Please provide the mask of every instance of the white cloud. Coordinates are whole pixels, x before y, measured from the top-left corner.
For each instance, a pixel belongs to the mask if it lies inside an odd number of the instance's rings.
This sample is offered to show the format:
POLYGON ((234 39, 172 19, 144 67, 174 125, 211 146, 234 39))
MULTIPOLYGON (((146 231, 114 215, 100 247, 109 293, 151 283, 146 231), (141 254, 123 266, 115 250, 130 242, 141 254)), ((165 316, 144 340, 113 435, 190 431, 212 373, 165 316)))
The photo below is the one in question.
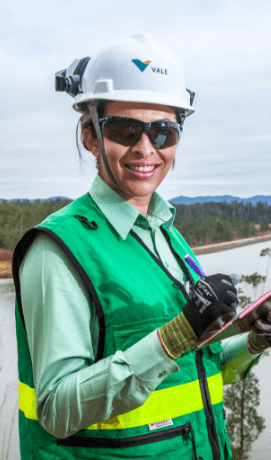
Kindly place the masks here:
MULTIPOLYGON (((270 171, 270 118, 271 21, 269 1, 233 0, 179 1, 145 0, 102 0, 98 2, 53 0, 40 3, 30 0, 24 2, 14 1, 1 1, 0 55, 2 74, 0 109, 2 118, 0 132, 1 149, 0 154, 1 165, 8 171, 32 166, 31 174, 39 178, 52 176, 58 185, 58 194, 62 195, 63 181, 57 178, 74 177, 74 183, 80 183, 81 177, 75 145, 75 128, 79 115, 71 109, 72 99, 67 94, 54 92, 54 72, 69 66, 75 58, 91 55, 108 42, 125 35, 140 31, 150 32, 157 41, 173 52, 183 65, 187 86, 196 92, 195 105, 196 113, 186 120, 182 142, 178 153, 176 183, 173 188, 170 178, 162 186, 163 193, 177 195, 185 184, 188 195, 192 189, 188 183, 182 181, 182 173, 191 179, 199 173, 195 170, 195 163, 199 164, 202 176, 214 177, 220 174, 221 193, 229 193, 233 186, 238 194, 243 193, 245 178, 257 173, 253 181, 248 181, 261 193, 266 189, 270 171), (233 185, 228 165, 232 162, 235 166, 233 185), (263 162, 265 167, 257 166, 257 161, 263 162), (49 168, 46 174, 44 168, 48 163, 49 168), (62 167, 67 163, 68 170, 62 167)), ((201 182, 197 180, 193 184, 194 195, 203 190, 205 194, 212 194, 217 184, 211 180, 201 182)), ((5 193, 11 198, 21 195, 24 178, 16 188, 5 185, 5 193)), ((42 193, 31 180, 27 189, 32 195, 42 193)), ((12 173, 5 173, 1 178, 5 184, 13 183, 12 173)), ((47 180, 47 195, 51 197, 50 184, 47 180)), ((86 175, 89 181, 94 175, 86 175)))

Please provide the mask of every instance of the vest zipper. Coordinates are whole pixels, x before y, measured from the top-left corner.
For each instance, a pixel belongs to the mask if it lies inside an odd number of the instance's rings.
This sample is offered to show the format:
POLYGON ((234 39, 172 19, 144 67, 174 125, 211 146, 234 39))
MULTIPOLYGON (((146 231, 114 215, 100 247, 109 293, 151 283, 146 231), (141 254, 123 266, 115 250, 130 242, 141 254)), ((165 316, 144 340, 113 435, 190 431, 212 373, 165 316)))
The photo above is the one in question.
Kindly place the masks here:
POLYGON ((201 349, 196 352, 196 364, 198 372, 200 386, 201 392, 207 424, 208 435, 213 455, 213 460, 220 460, 220 455, 219 444, 215 426, 215 422, 214 415, 212 410, 212 406, 207 382, 206 373, 203 362, 203 350, 201 349))
POLYGON ((57 446, 82 447, 106 447, 110 448, 115 447, 134 447, 168 439, 183 435, 187 442, 189 438, 189 433, 191 433, 191 438, 193 445, 193 450, 195 458, 192 460, 205 460, 201 457, 197 458, 196 453, 196 446, 194 433, 190 421, 184 425, 174 428, 154 433, 150 433, 126 438, 94 438, 90 436, 78 436, 74 435, 64 439, 57 439, 57 446))

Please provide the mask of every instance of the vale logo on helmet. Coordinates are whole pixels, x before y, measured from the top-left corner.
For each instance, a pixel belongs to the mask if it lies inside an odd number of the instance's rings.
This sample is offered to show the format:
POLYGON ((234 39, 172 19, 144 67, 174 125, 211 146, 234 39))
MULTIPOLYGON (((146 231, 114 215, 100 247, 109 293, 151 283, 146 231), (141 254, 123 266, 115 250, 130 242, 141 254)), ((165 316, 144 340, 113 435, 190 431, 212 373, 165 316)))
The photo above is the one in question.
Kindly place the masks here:
MULTIPOLYGON (((137 59, 133 59, 132 61, 138 68, 142 73, 148 66, 148 65, 152 62, 148 60, 144 62, 140 61, 142 60, 137 59)), ((160 73, 166 75, 168 75, 168 71, 167 69, 163 69, 158 67, 153 67, 151 66, 152 71, 155 73, 160 73)))

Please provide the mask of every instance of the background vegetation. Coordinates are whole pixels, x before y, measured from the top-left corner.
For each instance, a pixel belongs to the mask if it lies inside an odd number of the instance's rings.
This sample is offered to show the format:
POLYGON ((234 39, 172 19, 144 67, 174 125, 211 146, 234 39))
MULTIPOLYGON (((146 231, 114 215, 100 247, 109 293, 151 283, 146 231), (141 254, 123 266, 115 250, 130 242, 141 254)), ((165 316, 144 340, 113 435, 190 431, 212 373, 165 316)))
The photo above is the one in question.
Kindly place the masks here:
MULTIPOLYGON (((255 228, 255 224, 260 224, 260 231, 267 231, 269 228, 268 223, 271 223, 271 207, 266 203, 258 202, 254 208, 250 202, 245 204, 236 202, 229 203, 225 202, 211 202, 201 204, 197 203, 189 205, 176 205, 176 211, 175 226, 185 238, 189 245, 193 247, 237 239, 255 236, 257 232, 255 228)), ((40 200, 31 201, 27 200, 19 200, 12 202, 3 201, 0 205, 0 248, 13 250, 20 239, 27 230, 40 223, 49 215, 55 212, 70 203, 72 200, 55 199, 46 201, 40 200)))
POLYGON ((24 234, 27 231, 44 220, 49 215, 57 211, 71 202, 71 200, 60 200, 46 201, 36 200, 32 202, 27 200, 12 202, 5 202, 0 203, 0 248, 3 248, 13 250, 18 242, 24 234))
POLYGON ((266 222, 271 222, 271 206, 266 203, 258 202, 256 206, 251 206, 253 204, 234 201, 231 203, 223 202, 196 203, 189 205, 180 204, 175 206, 176 208, 176 218, 175 223, 180 224, 192 217, 197 218, 201 216, 204 218, 208 216, 213 216, 219 218, 234 220, 240 219, 246 222, 251 222, 253 221, 257 223, 266 222))

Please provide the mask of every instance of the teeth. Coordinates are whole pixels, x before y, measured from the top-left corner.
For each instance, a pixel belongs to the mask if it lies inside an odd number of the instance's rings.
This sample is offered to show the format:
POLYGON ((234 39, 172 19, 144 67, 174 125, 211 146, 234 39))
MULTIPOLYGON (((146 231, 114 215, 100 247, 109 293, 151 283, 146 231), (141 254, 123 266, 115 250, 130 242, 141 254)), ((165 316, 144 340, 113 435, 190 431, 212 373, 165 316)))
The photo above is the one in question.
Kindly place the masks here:
POLYGON ((156 166, 142 166, 128 165, 129 169, 130 169, 137 172, 148 172, 152 171, 155 167, 156 166))

